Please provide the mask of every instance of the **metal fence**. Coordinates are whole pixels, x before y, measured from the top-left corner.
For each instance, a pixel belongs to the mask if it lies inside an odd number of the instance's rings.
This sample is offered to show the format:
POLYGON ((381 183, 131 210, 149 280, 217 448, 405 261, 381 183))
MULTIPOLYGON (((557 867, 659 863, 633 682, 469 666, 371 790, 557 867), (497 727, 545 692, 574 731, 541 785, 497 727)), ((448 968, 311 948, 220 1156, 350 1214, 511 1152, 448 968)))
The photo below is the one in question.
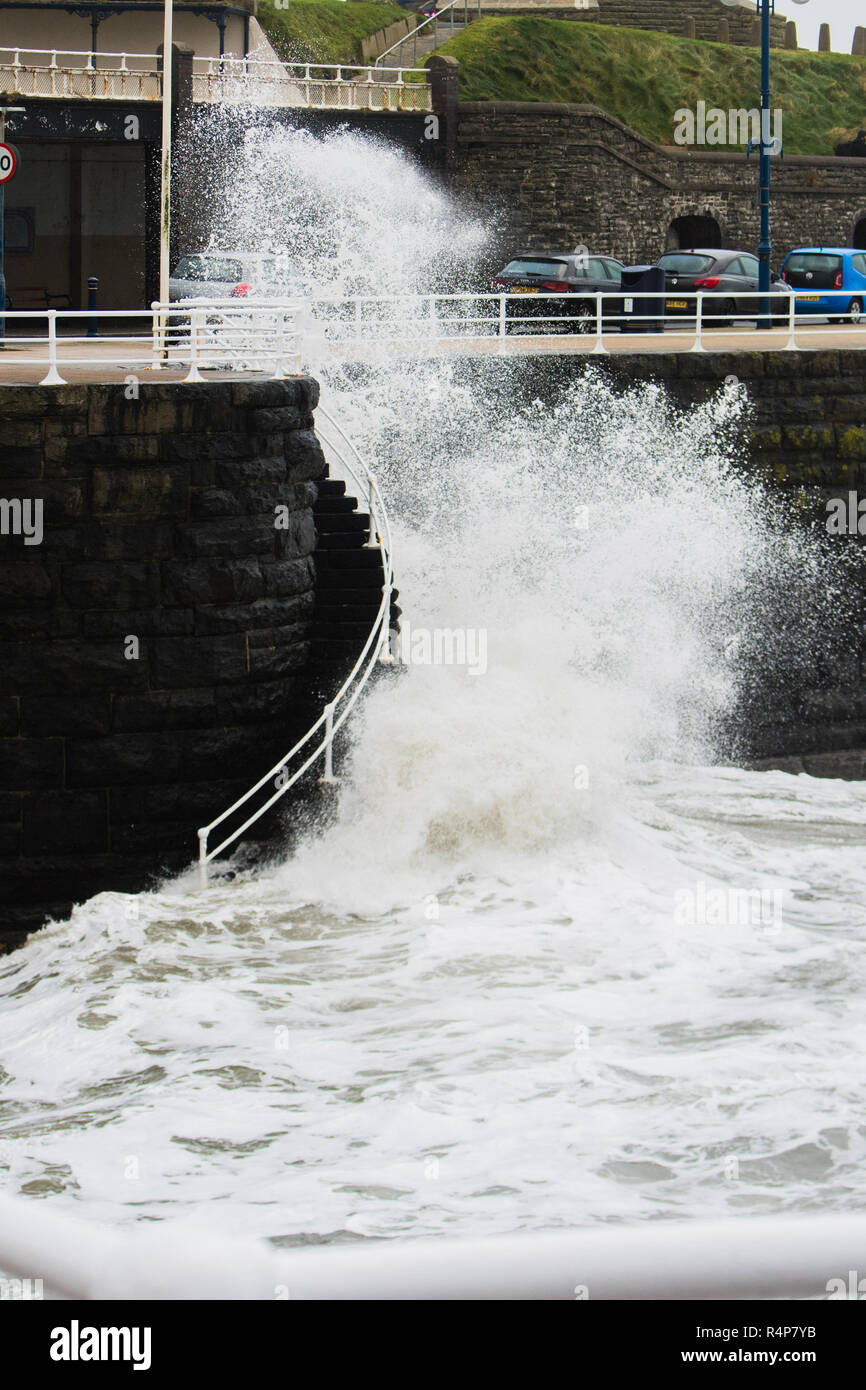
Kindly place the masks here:
POLYGON ((824 291, 824 296, 839 306, 830 323, 798 306, 799 296, 792 293, 759 332, 756 327, 757 305, 750 321, 720 322, 717 312, 726 296, 711 292, 695 293, 694 315, 671 320, 658 311, 658 294, 634 294, 630 309, 621 292, 595 295, 561 293, 531 297, 505 293, 207 300, 152 305, 149 310, 8 310, 0 373, 13 380, 15 370, 44 370, 43 384, 62 383, 64 371, 135 368, 186 370, 191 381, 208 369, 266 372, 278 377, 313 366, 326 354, 361 353, 374 349, 425 352, 493 349, 500 354, 527 348, 517 340, 545 338, 550 351, 558 344, 569 352, 654 351, 726 352, 734 348, 773 351, 866 347, 866 322, 849 308, 850 291, 824 291))
POLYGON ((393 67, 284 63, 253 59, 195 58, 193 62, 193 97, 199 103, 248 104, 275 106, 302 106, 325 109, 396 111, 430 111, 431 97, 425 69, 393 67))
POLYGON ((88 51, 0 48, 0 89, 23 96, 50 98, 159 100, 161 96, 161 80, 156 54, 92 53, 88 51))

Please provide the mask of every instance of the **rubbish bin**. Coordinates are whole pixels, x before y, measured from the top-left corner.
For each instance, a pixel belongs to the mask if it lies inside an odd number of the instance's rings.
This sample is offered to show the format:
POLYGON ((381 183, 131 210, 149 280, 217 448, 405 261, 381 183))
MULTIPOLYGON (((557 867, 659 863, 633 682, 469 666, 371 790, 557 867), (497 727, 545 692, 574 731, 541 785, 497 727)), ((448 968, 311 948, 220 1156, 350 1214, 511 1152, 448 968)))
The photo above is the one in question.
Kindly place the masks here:
POLYGON ((623 298, 623 314, 622 331, 629 333, 662 331, 664 326, 665 271, 661 267, 650 265, 637 265, 623 268, 621 279, 623 298), (657 297, 636 297, 650 294, 657 297))

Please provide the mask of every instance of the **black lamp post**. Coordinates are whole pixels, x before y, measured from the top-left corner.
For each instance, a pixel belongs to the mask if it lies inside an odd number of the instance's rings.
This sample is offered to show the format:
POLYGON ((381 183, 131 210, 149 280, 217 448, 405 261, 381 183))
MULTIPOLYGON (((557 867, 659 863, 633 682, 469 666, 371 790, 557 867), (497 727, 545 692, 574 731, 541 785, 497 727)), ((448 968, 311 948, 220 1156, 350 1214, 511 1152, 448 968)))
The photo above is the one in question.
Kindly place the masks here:
MULTIPOLYGON (((770 136, 770 19, 774 11, 774 0, 722 0, 729 7, 737 6, 750 9, 754 3, 761 22, 761 96, 759 162, 760 237, 758 246, 759 284, 758 328, 771 328, 770 280, 771 276, 770 258, 772 249, 770 232, 771 158, 775 143, 770 136)), ((809 0, 793 0, 798 4, 804 4, 809 0)))

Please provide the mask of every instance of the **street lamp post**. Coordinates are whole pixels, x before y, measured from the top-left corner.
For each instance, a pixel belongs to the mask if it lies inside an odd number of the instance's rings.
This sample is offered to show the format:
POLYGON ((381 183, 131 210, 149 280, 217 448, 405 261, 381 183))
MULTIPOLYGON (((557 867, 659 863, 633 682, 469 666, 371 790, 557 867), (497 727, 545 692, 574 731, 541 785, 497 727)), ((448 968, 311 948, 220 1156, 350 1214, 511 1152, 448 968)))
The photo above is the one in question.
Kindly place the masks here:
POLYGON ((162 70, 162 141, 160 219, 160 254, 159 301, 167 304, 169 295, 170 255, 171 138, 173 11, 173 0, 165 0, 164 9, 163 63, 162 70))
MULTIPOLYGON (((771 172, 771 155, 775 146, 770 134, 770 19, 774 11, 774 0, 722 0, 727 6, 751 9, 754 2, 761 24, 761 99, 759 155, 759 185, 760 231, 758 250, 759 279, 758 328, 766 329, 772 327, 770 293, 771 269, 770 261, 772 249, 770 228, 771 172)), ((798 4, 804 4, 809 0, 793 0, 798 4)))

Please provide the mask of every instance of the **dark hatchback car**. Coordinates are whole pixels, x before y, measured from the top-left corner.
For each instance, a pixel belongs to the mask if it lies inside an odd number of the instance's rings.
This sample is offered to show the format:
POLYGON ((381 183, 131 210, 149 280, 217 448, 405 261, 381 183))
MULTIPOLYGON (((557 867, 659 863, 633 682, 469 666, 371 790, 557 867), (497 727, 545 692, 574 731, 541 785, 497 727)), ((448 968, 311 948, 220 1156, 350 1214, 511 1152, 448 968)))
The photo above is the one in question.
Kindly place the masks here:
MULTIPOLYGON (((712 292, 714 298, 703 300, 703 321, 710 327, 727 327, 737 319, 756 320, 758 312, 758 260, 753 254, 739 251, 714 249, 690 249, 667 252, 656 262, 665 272, 665 317, 695 317, 697 301, 693 291, 712 292)), ((790 303, 790 289, 781 281, 774 278, 771 282, 771 312, 774 324, 787 322, 790 303)))
MULTIPOLYGON (((556 321, 539 326, 545 331, 592 332, 596 328, 596 293, 615 293, 621 289, 622 262, 610 257, 573 253, 523 252, 508 263, 492 282, 492 291, 516 296, 514 302, 507 306, 507 318, 546 317, 556 321), (560 307, 549 296, 580 293, 591 296, 585 299, 570 298, 560 307)), ((622 299, 603 301, 605 318, 622 314, 622 299)), ((523 324, 522 329, 527 332, 530 326, 523 324)))

